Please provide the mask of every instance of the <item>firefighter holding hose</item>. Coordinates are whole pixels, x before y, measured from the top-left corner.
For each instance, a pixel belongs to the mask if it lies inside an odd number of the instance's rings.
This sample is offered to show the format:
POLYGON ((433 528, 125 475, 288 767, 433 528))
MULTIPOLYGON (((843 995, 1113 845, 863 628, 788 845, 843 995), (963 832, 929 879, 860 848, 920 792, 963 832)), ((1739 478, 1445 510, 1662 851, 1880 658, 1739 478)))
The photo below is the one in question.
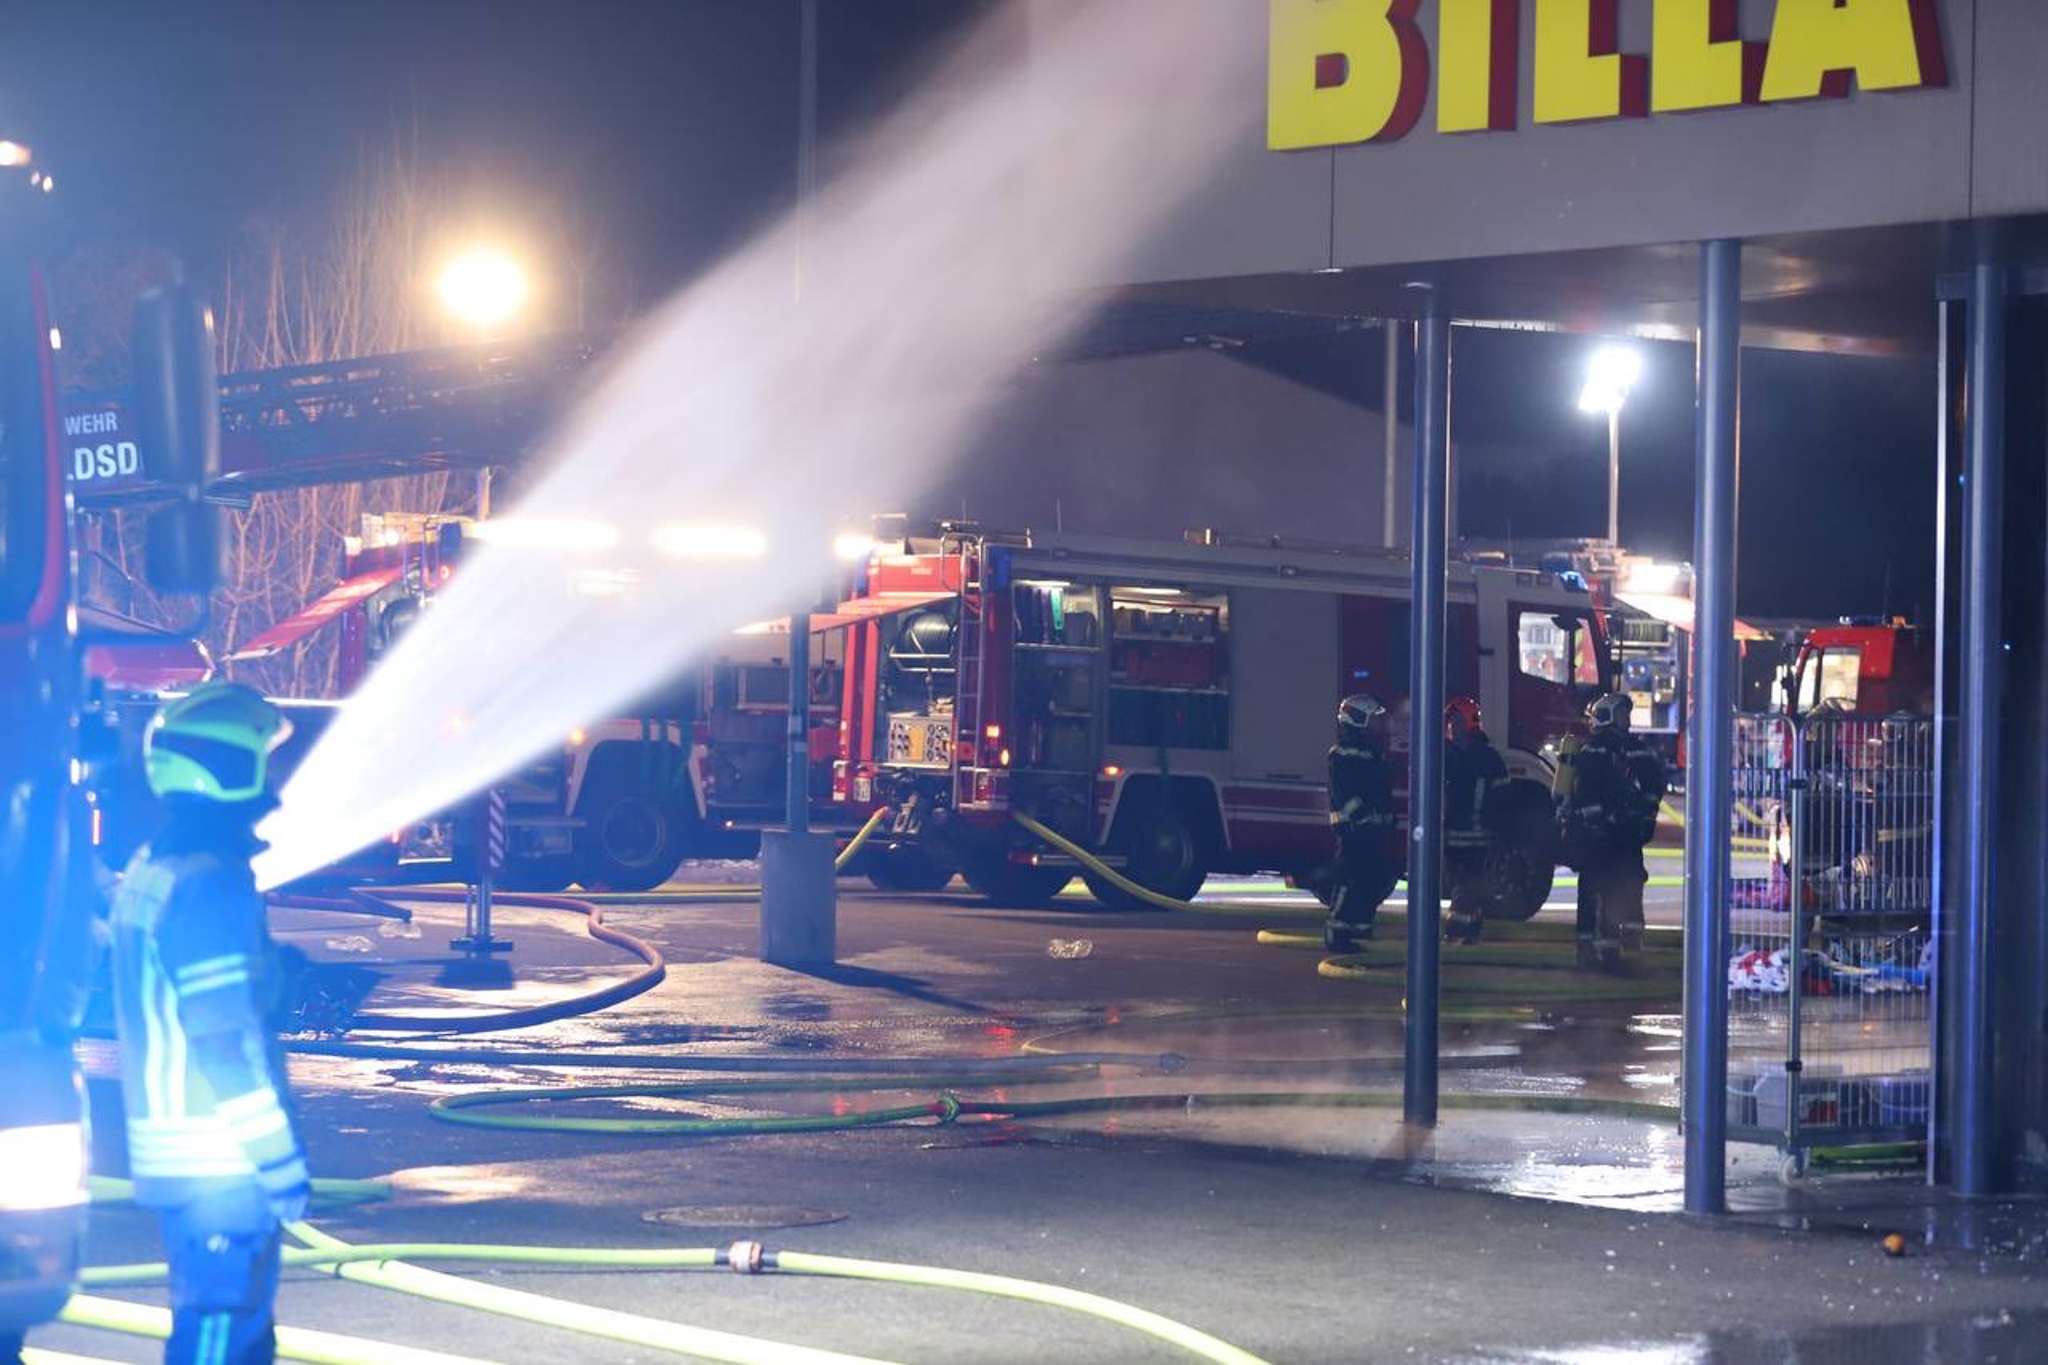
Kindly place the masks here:
POLYGON ((1642 851, 1654 834, 1657 813, 1667 788, 1661 760, 1630 730, 1631 700, 1623 693, 1600 696, 1587 709, 1588 735, 1559 763, 1558 810, 1566 861, 1579 872, 1577 939, 1580 966, 1614 970, 1624 952, 1640 949, 1644 927, 1643 889, 1648 877, 1642 851))
POLYGON ((164 831, 137 852, 121 881, 111 911, 114 985, 130 1163, 137 1203, 159 1211, 170 1270, 173 1324, 164 1359, 176 1362, 266 1362, 274 1358, 273 1302, 279 1274, 280 1224, 304 1216, 310 1175, 292 1115, 282 1059, 266 1021, 274 952, 250 862, 262 846, 253 827, 276 804, 266 788, 271 754, 291 732, 286 719, 255 691, 236 684, 210 684, 164 705, 144 732, 146 781, 168 811, 164 831))
POLYGON ((1393 889, 1401 872, 1391 838, 1395 823, 1392 781, 1388 755, 1388 720, 1385 708, 1372 696, 1361 693, 1345 697, 1338 708, 1338 740, 1328 753, 1330 820, 1337 836, 1338 852, 1334 894, 1324 934, 1325 948, 1336 953, 1356 952, 1360 942, 1370 938, 1380 904, 1393 889))

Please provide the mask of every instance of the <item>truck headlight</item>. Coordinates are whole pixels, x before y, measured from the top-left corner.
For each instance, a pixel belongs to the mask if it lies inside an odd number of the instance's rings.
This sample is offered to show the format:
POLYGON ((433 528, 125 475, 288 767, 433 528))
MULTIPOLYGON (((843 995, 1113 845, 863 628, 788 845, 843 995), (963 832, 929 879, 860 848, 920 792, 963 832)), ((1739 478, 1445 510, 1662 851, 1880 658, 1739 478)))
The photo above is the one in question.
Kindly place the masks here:
POLYGON ((79 1206, 87 1200, 87 1150, 83 1123, 74 1122, 0 1128, 0 1212, 28 1212, 79 1206))

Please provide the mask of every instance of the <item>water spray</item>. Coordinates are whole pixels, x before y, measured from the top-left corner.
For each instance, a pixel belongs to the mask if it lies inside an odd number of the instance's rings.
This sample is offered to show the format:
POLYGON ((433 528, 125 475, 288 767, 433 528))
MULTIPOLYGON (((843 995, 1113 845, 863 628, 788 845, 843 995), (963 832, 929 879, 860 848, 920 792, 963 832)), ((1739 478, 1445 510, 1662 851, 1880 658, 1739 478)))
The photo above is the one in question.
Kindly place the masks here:
POLYGON ((1244 98, 1242 0, 1081 0, 999 8, 900 109, 840 158, 846 169, 823 186, 804 214, 804 300, 789 299, 794 223, 774 225, 681 292, 620 349, 548 444, 547 471, 511 515, 579 532, 485 543, 422 621, 379 666, 289 782, 262 833, 272 846, 256 868, 264 887, 291 881, 473 792, 561 741, 568 730, 627 707, 742 625, 806 608, 834 566, 834 534, 876 507, 911 505, 941 477, 1014 375, 1086 319, 1085 286, 1121 278, 1126 258, 1235 146, 1256 146, 1258 101, 1244 98), (1174 113, 1195 105, 1248 110, 1237 129, 1174 113))

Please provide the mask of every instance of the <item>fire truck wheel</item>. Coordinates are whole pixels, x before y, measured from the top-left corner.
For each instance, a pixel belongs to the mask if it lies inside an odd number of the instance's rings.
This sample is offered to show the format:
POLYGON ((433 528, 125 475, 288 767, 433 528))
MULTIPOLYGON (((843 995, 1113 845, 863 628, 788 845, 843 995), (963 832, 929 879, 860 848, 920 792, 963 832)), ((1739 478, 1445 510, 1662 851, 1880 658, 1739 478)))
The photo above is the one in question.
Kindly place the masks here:
POLYGON ((608 783, 580 799, 576 813, 585 821, 578 835, 576 879, 587 888, 620 891, 645 891, 660 885, 674 873, 686 850, 687 826, 684 807, 626 783, 608 783))
MULTIPOLYGON (((1201 843, 1178 810, 1165 809, 1148 816, 1124 844, 1126 859, 1122 875, 1149 889, 1176 900, 1191 900, 1199 891, 1207 876, 1206 855, 1201 843)), ((1086 879, 1091 892, 1105 906, 1122 909, 1154 909, 1158 907, 1126 893, 1107 880, 1090 874, 1086 879)))
POLYGON ((1555 866, 1541 851, 1500 845, 1489 845, 1480 865, 1473 874, 1479 882, 1480 891, 1476 898, 1486 919, 1521 923, 1533 917, 1544 907, 1553 887, 1555 866))
POLYGON ((933 892, 942 890, 953 881, 955 870, 919 847, 895 847, 878 850, 867 860, 863 870, 876 888, 888 892, 933 892))
POLYGON ((1073 874, 1070 869, 1025 866, 1006 862, 990 861, 964 870, 963 874, 973 889, 997 905, 1015 908, 1032 908, 1046 905, 1071 881, 1073 874))

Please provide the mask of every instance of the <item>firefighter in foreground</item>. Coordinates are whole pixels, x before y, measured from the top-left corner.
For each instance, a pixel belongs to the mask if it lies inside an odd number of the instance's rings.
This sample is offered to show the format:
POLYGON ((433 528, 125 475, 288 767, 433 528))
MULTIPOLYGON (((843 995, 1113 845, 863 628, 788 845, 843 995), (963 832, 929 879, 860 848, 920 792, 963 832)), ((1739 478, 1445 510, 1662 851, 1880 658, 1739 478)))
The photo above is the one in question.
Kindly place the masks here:
POLYGON ((1334 896, 1324 935, 1325 947, 1333 952, 1349 953, 1370 937, 1379 906, 1392 891, 1400 875, 1391 838, 1395 823, 1392 782, 1388 756, 1388 720, 1385 708, 1369 694, 1347 696, 1339 705, 1337 743, 1328 751, 1330 819, 1339 843, 1334 896))
POLYGON ((1654 834, 1657 814, 1667 788, 1662 762, 1630 729, 1631 702, 1625 693, 1601 696, 1587 708, 1588 736, 1576 744, 1568 741, 1560 755, 1556 795, 1565 859, 1579 874, 1577 936, 1579 964, 1612 971, 1624 952, 1640 949, 1644 926, 1643 889, 1648 876, 1642 851, 1654 834))
POLYGON ((1453 870, 1450 907, 1445 924, 1446 937, 1471 944, 1480 938, 1487 910, 1498 889, 1488 857, 1489 833, 1483 820, 1487 799, 1495 784, 1508 779, 1507 765, 1486 734, 1479 702, 1469 697, 1454 697, 1445 706, 1444 719, 1446 742, 1444 820, 1447 859, 1453 870))
POLYGON ((142 746, 147 781, 168 812, 165 827, 128 865, 112 907, 114 983, 130 1161, 137 1202, 160 1212, 170 1274, 174 1321, 164 1358, 179 1362, 269 1362, 275 1353, 272 1308, 279 1270, 280 1224, 303 1216, 309 1196, 309 1171, 291 1114, 284 1069, 266 1021, 273 951, 249 861, 262 846, 253 827, 276 803, 266 790, 270 755, 289 734, 289 723, 255 692, 237 684, 212 684, 166 704, 150 723, 142 746))

